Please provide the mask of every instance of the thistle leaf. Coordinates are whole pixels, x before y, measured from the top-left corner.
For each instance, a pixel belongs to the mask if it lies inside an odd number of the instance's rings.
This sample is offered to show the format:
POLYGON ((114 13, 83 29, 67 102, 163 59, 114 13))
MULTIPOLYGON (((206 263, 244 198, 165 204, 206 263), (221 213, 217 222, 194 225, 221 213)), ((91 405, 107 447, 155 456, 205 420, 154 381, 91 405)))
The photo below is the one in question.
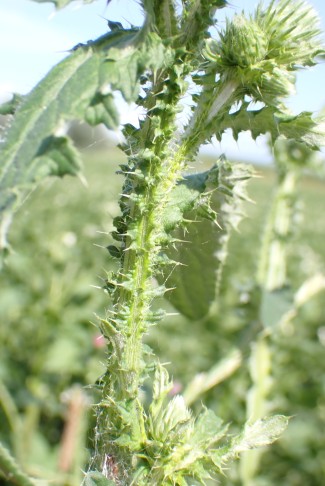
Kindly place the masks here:
POLYGON ((269 445, 279 438, 282 433, 286 430, 289 422, 289 418, 281 415, 277 415, 265 418, 264 418, 257 421, 252 424, 247 423, 242 434, 241 434, 232 441, 232 445, 231 456, 235 457, 239 453, 252 449, 269 445))
MULTIPOLYGON (((183 242, 178 244, 177 249, 169 249, 168 255, 172 261, 182 263, 174 269, 170 276, 166 273, 167 283, 173 290, 167 293, 166 297, 180 313, 192 320, 200 319, 207 315, 215 299, 223 265, 227 256, 227 244, 231 230, 236 229, 243 216, 241 205, 243 200, 247 199, 245 188, 246 183, 253 173, 248 166, 233 165, 226 161, 220 160, 217 166, 210 171, 192 176, 183 181, 187 189, 184 193, 184 200, 189 201, 195 194, 193 187, 197 192, 196 204, 191 211, 185 206, 184 219, 191 222, 185 225, 185 229, 179 228, 175 231, 174 236, 183 242)), ((178 207, 182 210, 183 206, 179 199, 180 193, 175 191, 178 207)))
POLYGON ((79 153, 74 147, 69 139, 65 137, 57 137, 51 136, 44 140, 42 145, 40 147, 38 155, 35 159, 35 163, 38 167, 38 169, 34 176, 35 181, 42 179, 48 175, 52 175, 61 177, 67 174, 72 175, 78 174, 81 166, 81 161, 79 153))
POLYGON ((227 444, 221 448, 209 451, 209 455, 215 466, 221 468, 229 461, 238 458, 239 454, 254 449, 267 446, 278 440, 281 435, 286 429, 290 418, 280 415, 275 415, 258 420, 253 423, 246 423, 243 431, 235 437, 227 444))
POLYGON ((235 112, 230 114, 224 113, 218 123, 217 129, 211 128, 216 135, 219 141, 227 128, 231 128, 233 132, 233 136, 237 140, 240 132, 249 130, 254 139, 263 134, 270 134, 274 143, 279 136, 283 136, 288 139, 305 144, 311 149, 318 149, 325 144, 325 124, 323 119, 313 119, 311 112, 303 112, 297 115, 293 115, 287 112, 282 112, 272 106, 262 108, 259 110, 248 110, 249 103, 244 102, 240 109, 235 112))
MULTIPOLYGON (((88 102, 94 95, 97 87, 93 79, 93 74, 98 68, 99 56, 93 56, 91 50, 79 49, 53 69, 45 79, 27 96, 17 111, 13 122, 7 134, 6 139, 1 148, 0 161, 0 207, 2 212, 12 212, 15 206, 21 202, 27 190, 31 188, 33 183, 41 179, 40 174, 48 175, 52 170, 42 166, 45 154, 44 148, 47 142, 59 128, 60 124, 66 119, 82 118, 88 102), (77 95, 81 83, 83 88, 83 96, 77 95)), ((52 162, 57 165, 56 173, 64 174, 64 167, 60 167, 60 162, 56 161, 52 162)), ((76 167, 76 161, 74 160, 69 164, 76 167)), ((47 145, 53 148, 53 143, 47 145)), ((48 162, 53 160, 47 157, 48 162)))
POLYGON ((196 421, 195 426, 194 432, 191 438, 192 445, 198 447, 203 444, 207 446, 208 442, 211 445, 219 441, 225 434, 226 430, 221 419, 215 415, 213 411, 205 409, 199 416, 196 421))
POLYGON ((82 484, 85 486, 114 486, 115 482, 106 478, 104 475, 97 471, 89 471, 85 476, 82 484))
POLYGON ((0 442, 0 472, 1 476, 5 478, 9 483, 13 484, 17 484, 21 486, 35 486, 36 481, 25 474, 20 468, 17 464, 15 460, 11 455, 4 445, 0 442))
POLYGON ((0 105, 0 115, 13 115, 19 106, 22 102, 23 98, 24 97, 16 93, 14 93, 11 100, 0 105))
POLYGON ((203 219, 194 222, 189 226, 185 234, 179 229, 176 234, 177 239, 186 240, 184 243, 178 244, 177 250, 172 249, 167 253, 171 260, 182 263, 174 269, 167 282, 172 291, 167 293, 166 297, 181 314, 192 320, 197 320, 202 318, 208 314, 211 305, 215 298, 215 293, 217 278, 217 272, 220 261, 215 253, 221 235, 221 231, 215 223, 203 219))
POLYGON ((211 447, 220 441, 227 433, 227 426, 224 426, 222 420, 211 411, 205 409, 196 419, 186 406, 183 397, 178 395, 168 400, 166 392, 170 385, 167 372, 161 365, 157 367, 154 386, 155 395, 150 406, 148 420, 145 424, 148 428, 147 436, 149 440, 143 443, 140 457, 147 460, 147 466, 144 473, 147 479, 144 484, 173 484, 178 485, 197 484, 196 480, 205 485, 204 480, 210 478, 210 471, 220 470, 219 466, 216 467, 213 461, 210 457, 211 447), (190 476, 191 482, 186 481, 190 476))
MULTIPOLYGON (((138 29, 132 29, 125 31, 111 32, 88 44, 76 47, 69 56, 56 66, 49 73, 29 95, 25 96, 18 108, 4 142, 1 147, 0 162, 0 218, 1 246, 6 246, 6 230, 12 213, 35 183, 48 175, 77 174, 80 169, 80 162, 76 151, 70 143, 60 135, 66 122, 75 119, 83 120, 93 125, 103 123, 109 128, 116 128, 119 123, 118 114, 112 94, 112 90, 119 90, 127 101, 133 101, 137 97, 139 88, 137 81, 144 69, 158 69, 160 65, 165 62, 165 49, 157 35, 148 35, 142 44, 138 29)), ((12 111, 13 107, 9 106, 4 109, 12 111)))

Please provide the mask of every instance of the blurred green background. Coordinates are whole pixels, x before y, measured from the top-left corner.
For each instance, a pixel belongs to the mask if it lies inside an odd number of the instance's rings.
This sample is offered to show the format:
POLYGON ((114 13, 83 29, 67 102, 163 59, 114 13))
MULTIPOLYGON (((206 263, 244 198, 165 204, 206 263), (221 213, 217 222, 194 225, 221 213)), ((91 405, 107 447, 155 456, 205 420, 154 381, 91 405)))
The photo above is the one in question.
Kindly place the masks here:
MULTIPOLYGON (((108 152, 90 149, 83 150, 86 187, 79 179, 48 180, 32 193, 16 215, 10 235, 12 250, 0 275, 0 438, 30 475, 52 480, 53 484, 78 485, 93 443, 88 438, 94 423, 94 413, 91 406, 97 400, 95 387, 90 387, 104 370, 105 351, 96 326, 96 315, 103 316, 110 302, 102 288, 106 274, 115 264, 105 247, 111 243, 112 218, 119 214, 118 197, 123 178, 115 173, 124 156, 118 149, 111 148, 108 152)), ((272 195, 274 176, 272 168, 258 167, 257 171, 260 176, 249 183, 249 195, 255 202, 245 206, 247 216, 240 225, 240 231, 233 234, 230 243, 230 256, 225 267, 217 310, 212 317, 196 322, 177 316, 166 318, 153 332, 148 341, 162 362, 172 363, 167 366, 178 390, 182 390, 198 373, 208 371, 236 346, 243 350, 243 364, 229 378, 210 390, 193 404, 194 411, 199 410, 203 402, 235 428, 246 421, 245 403, 247 392, 251 385, 247 367, 251 341, 254 337, 254 325, 246 326, 254 321, 253 283, 262 233, 272 195)), ((281 439, 263 455, 260 473, 254 485, 322 486, 325 476, 325 328, 324 294, 320 293, 300 309, 290 328, 272 339, 272 385, 269 397, 270 412, 293 416, 288 429, 281 439)), ((299 186, 300 219, 290 247, 289 274, 296 289, 311 275, 325 272, 325 224, 324 181, 306 175, 299 186)), ((234 466, 219 483, 226 485, 239 485, 238 468, 234 466)), ((198 170, 204 169, 211 161, 198 162, 198 170)), ((0 484, 10 484, 5 479, 0 484)))

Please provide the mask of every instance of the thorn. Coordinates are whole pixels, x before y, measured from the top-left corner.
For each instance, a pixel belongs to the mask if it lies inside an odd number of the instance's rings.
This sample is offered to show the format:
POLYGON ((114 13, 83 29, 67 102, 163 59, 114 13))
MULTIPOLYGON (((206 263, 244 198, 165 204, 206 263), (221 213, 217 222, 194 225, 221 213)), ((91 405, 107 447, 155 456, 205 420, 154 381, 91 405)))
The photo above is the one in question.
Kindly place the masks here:
POLYGON ((113 315, 117 315, 118 313, 112 310, 113 309, 108 309, 106 312, 113 315))
POLYGON ((165 293, 176 289, 176 287, 172 287, 170 288, 165 288, 165 293))
POLYGON ((88 183, 85 177, 82 173, 78 173, 77 175, 83 186, 87 188, 89 187, 88 183))
MULTIPOLYGON (((115 21, 111 21, 105 17, 101 15, 98 16, 100 17, 106 21, 108 26, 111 31, 114 31, 123 30, 123 25, 119 22, 115 21)), ((107 7, 110 1, 111 0, 108 0, 106 6, 107 7)))

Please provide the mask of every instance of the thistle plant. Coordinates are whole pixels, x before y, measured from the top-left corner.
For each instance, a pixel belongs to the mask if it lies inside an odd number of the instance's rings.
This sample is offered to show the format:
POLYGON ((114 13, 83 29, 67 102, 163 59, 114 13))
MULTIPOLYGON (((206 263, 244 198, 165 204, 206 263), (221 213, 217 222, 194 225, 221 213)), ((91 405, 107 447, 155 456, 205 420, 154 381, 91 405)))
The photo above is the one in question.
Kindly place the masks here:
MULTIPOLYGON (((8 249, 6 234, 13 211, 19 206, 31 186, 47 175, 79 174, 80 157, 69 139, 61 135, 61 124, 76 117, 92 125, 102 123, 114 130, 119 124, 114 91, 119 91, 127 102, 135 102, 144 112, 138 127, 128 124, 123 127, 124 141, 121 147, 128 161, 119 168, 124 180, 120 202, 120 215, 114 219, 113 244, 108 245, 109 254, 118 260, 118 269, 106 275, 105 288, 112 306, 99 320, 98 326, 107 343, 106 371, 98 382, 101 398, 96 407, 97 424, 94 433, 94 451, 84 482, 88 485, 172 485, 203 484, 223 473, 227 463, 244 451, 273 443, 286 427, 288 419, 280 415, 250 418, 237 435, 229 435, 227 426, 214 412, 203 407, 200 415, 194 416, 181 395, 172 396, 173 385, 166 368, 144 342, 146 334, 163 319, 168 319, 163 310, 157 310, 154 302, 168 291, 177 309, 184 314, 200 314, 200 309, 180 303, 179 295, 184 279, 182 259, 177 256, 198 250, 186 244, 187 235, 194 233, 199 240, 198 224, 206 225, 204 239, 211 238, 212 279, 218 284, 226 256, 229 233, 242 217, 241 202, 247 198, 243 184, 252 174, 247 167, 232 164, 222 157, 205 173, 188 174, 200 147, 215 136, 220 140, 225 130, 231 127, 235 139, 241 131, 250 130, 254 138, 268 132, 273 143, 281 137, 306 145, 312 151, 324 144, 324 124, 309 113, 290 114, 284 99, 294 91, 296 70, 315 64, 319 55, 325 53, 320 41, 317 15, 304 1, 273 0, 267 8, 260 4, 253 15, 239 14, 227 21, 217 38, 212 38, 209 29, 217 24, 219 9, 228 6, 224 0, 141 0, 145 18, 143 26, 125 29, 119 24, 111 24, 112 30, 98 39, 74 47, 68 57, 54 68, 24 100, 17 97, 1 111, 15 114, 1 151, 0 203, 3 213, 0 239, 3 249, 8 249), (193 104, 191 118, 180 127, 177 115, 182 109, 182 100, 188 92, 192 93, 193 104), (262 102, 262 108, 254 109, 254 102, 262 102), (144 394, 144 383, 151 392, 144 394)), ((206 300, 205 308, 211 306, 214 296, 206 300)), ((185 284, 185 302, 189 301, 185 284)), ((60 6, 69 2, 53 2, 60 6)))

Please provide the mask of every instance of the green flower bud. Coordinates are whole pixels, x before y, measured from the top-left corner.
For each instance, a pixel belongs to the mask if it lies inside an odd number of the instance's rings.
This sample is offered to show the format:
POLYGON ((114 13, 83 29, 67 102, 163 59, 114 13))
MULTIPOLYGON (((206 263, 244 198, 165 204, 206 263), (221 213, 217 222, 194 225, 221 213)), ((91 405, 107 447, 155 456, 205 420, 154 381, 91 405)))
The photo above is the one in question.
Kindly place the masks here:
POLYGON ((221 63, 225 66, 236 66, 245 68, 253 65, 263 60, 267 52, 267 39, 264 33, 254 20, 245 18, 244 15, 236 15, 232 20, 227 22, 226 28, 225 32, 220 35, 220 42, 218 46, 218 53, 220 56, 221 63))

